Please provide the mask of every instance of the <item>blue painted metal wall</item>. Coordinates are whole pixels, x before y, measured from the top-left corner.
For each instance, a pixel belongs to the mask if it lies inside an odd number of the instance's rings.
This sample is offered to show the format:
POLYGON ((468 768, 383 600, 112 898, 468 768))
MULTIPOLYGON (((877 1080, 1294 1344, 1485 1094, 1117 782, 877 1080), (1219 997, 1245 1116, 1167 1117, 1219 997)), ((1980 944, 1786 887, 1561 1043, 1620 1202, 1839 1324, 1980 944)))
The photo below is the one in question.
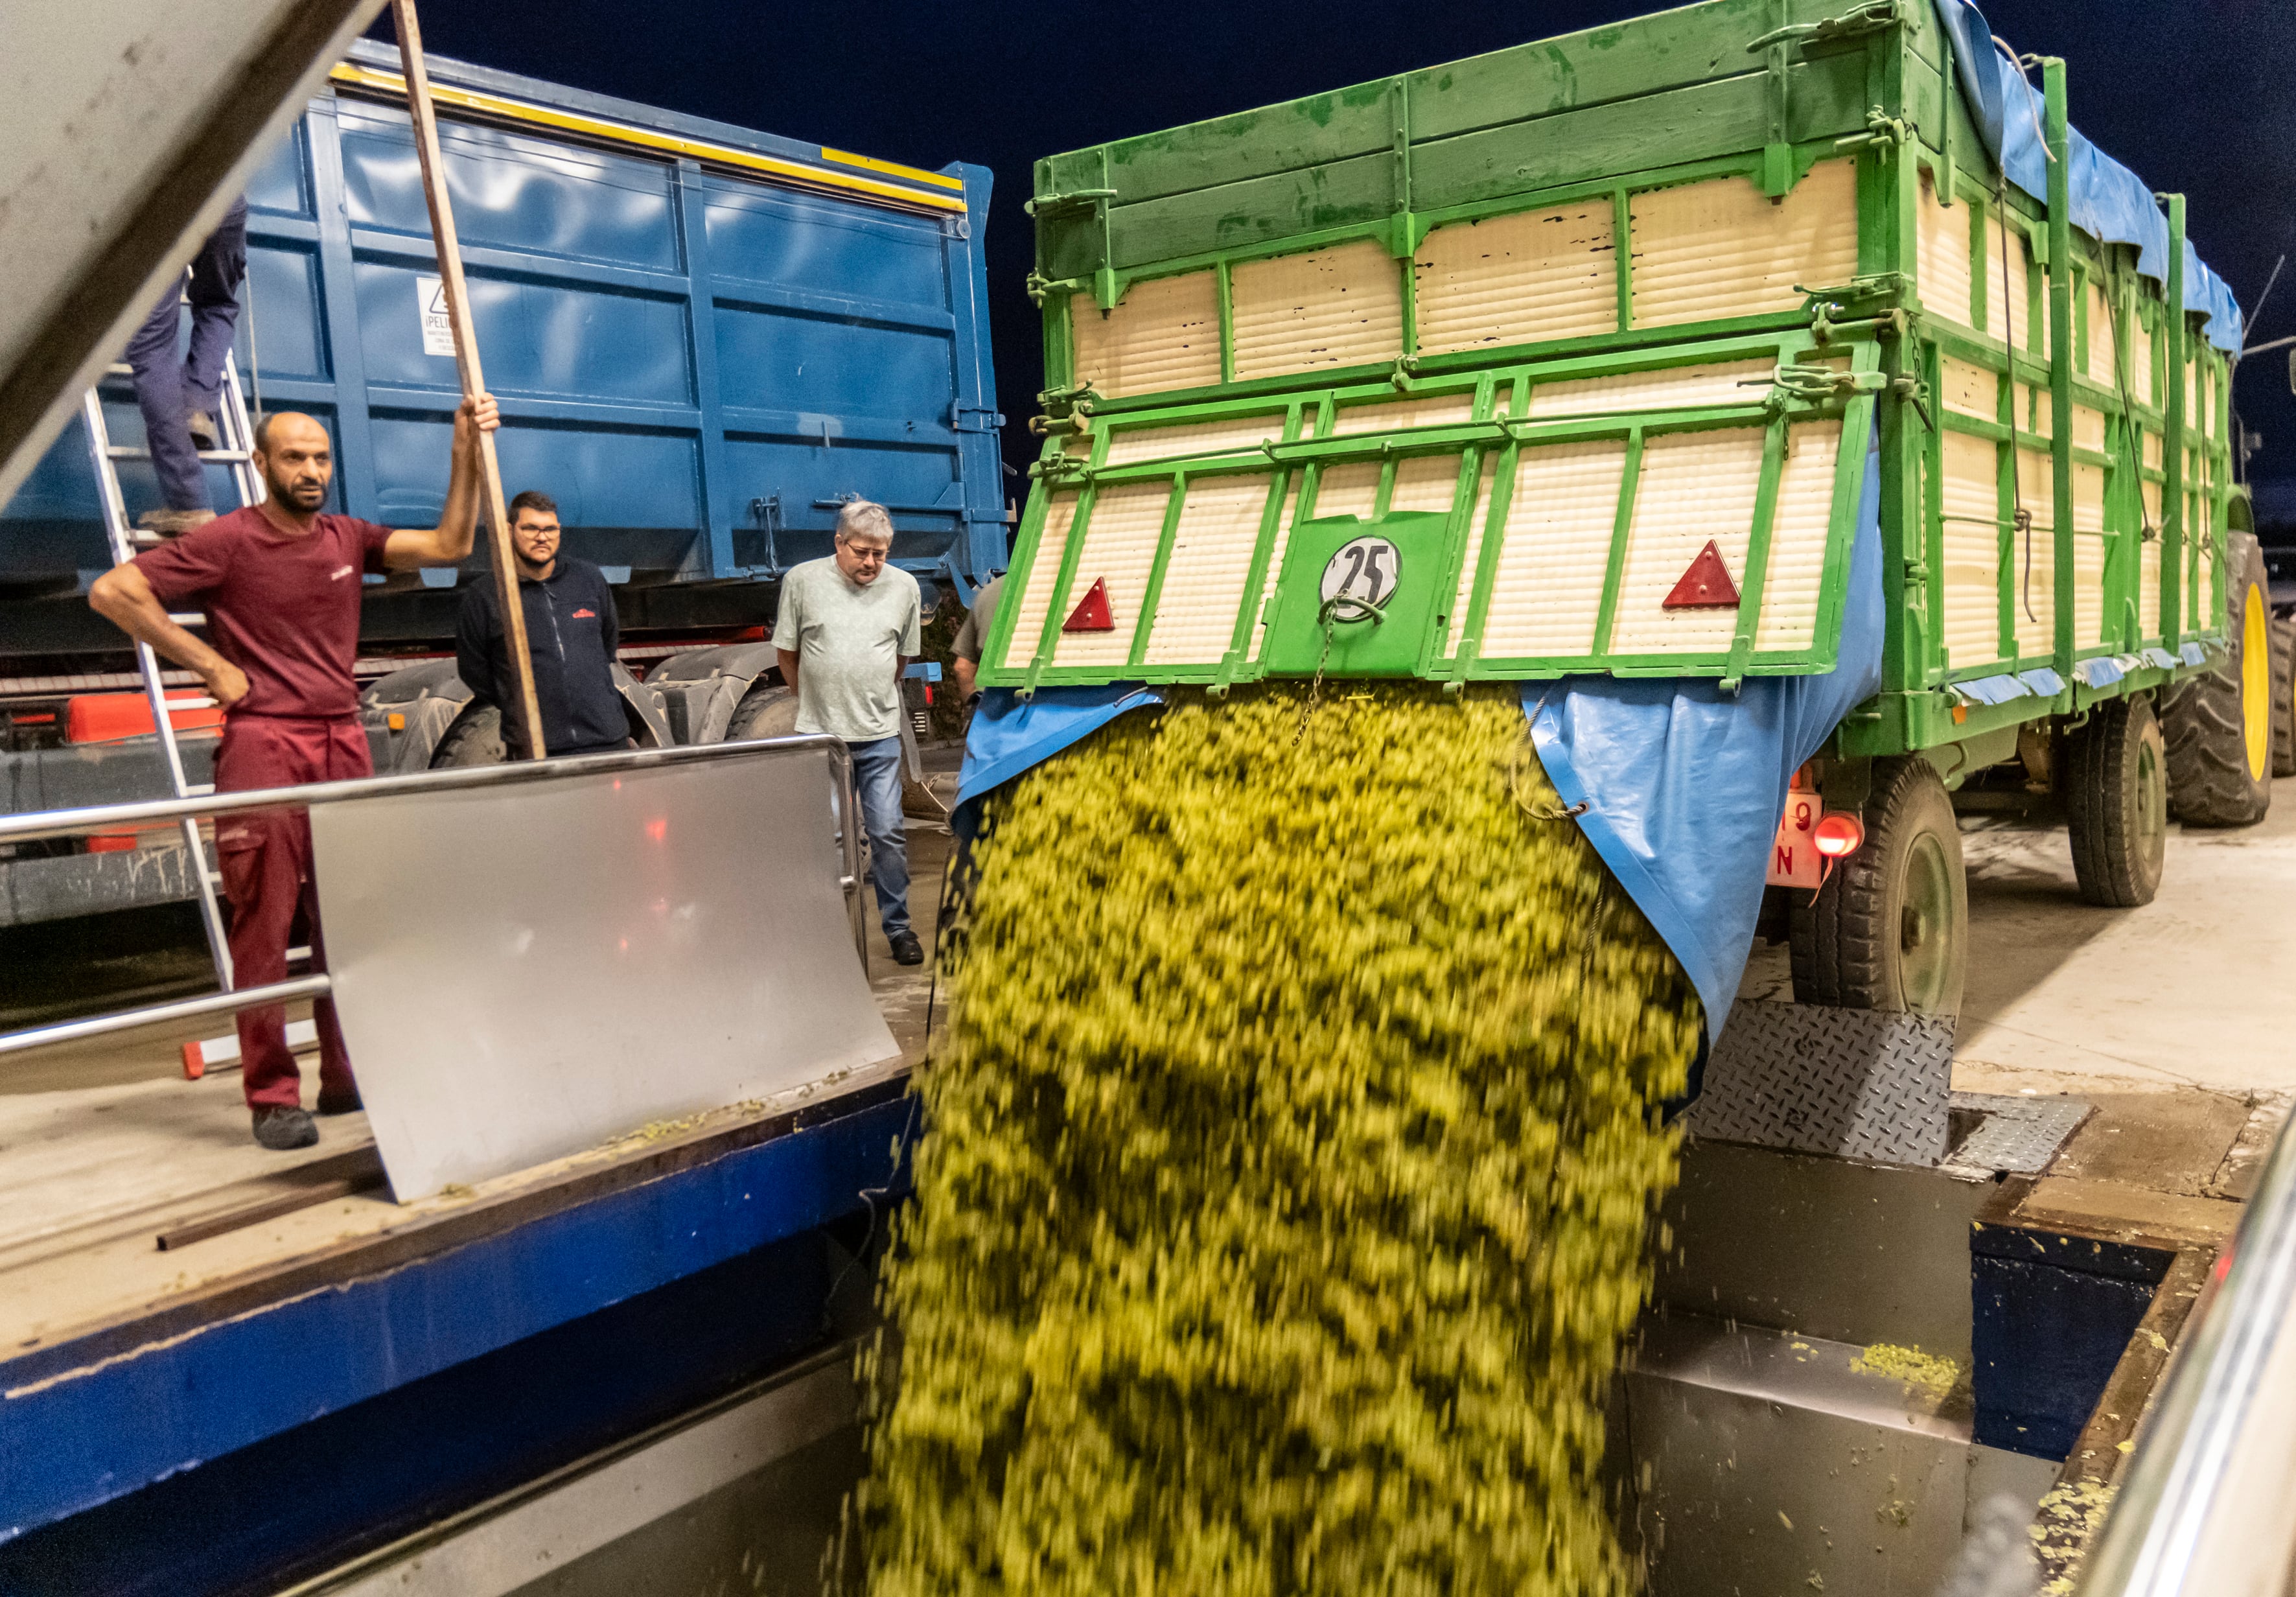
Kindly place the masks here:
MULTIPOLYGON (((761 579, 825 552, 839 501, 857 495, 885 502, 896 515, 896 560, 924 574, 948 555, 972 579, 1006 563, 982 245, 991 174, 957 163, 966 215, 922 213, 538 129, 459 119, 448 110, 440 128, 488 383, 506 416, 499 447, 508 492, 537 486, 556 496, 575 551, 647 580, 761 579)), ((250 185, 250 268, 237 351, 244 384, 269 407, 305 409, 328 424, 337 441, 337 508, 393 524, 422 524, 439 514, 457 381, 453 359, 422 351, 416 279, 436 270, 409 121, 398 103, 335 91, 318 97, 250 185)), ((0 515, 0 580, 69 576, 107 565, 83 429, 70 430, 0 515)), ((845 177, 818 148, 443 61, 432 64, 437 81, 775 157, 845 177)), ((106 404, 115 443, 141 443, 141 424, 124 383, 106 404)), ((122 470, 132 512, 159 502, 148 465, 122 470)), ((394 69, 396 55, 361 44, 353 59, 394 69)), ((217 466, 217 503, 233 502, 217 466)))
MULTIPOLYGON (((260 1301, 212 1315, 195 1304, 0 1359, 0 1592, 23 1591, 13 1542, 218 1459, 266 1443, 619 1305, 819 1229, 906 1189, 900 1144, 914 1132, 914 1100, 881 1088, 814 1109, 815 1123, 702 1163, 406 1259, 387 1258, 370 1275, 274 1281, 260 1301)), ((824 1288, 808 1265, 786 1272, 760 1320, 785 1328, 818 1314, 824 1288)), ((596 1394, 577 1386, 558 1393, 565 1412, 537 1419, 597 1445, 596 1394)), ((700 1351, 672 1342, 644 1350, 672 1387, 693 1377, 676 1364, 700 1351)), ((405 1504, 375 1504, 387 1518, 405 1504)))

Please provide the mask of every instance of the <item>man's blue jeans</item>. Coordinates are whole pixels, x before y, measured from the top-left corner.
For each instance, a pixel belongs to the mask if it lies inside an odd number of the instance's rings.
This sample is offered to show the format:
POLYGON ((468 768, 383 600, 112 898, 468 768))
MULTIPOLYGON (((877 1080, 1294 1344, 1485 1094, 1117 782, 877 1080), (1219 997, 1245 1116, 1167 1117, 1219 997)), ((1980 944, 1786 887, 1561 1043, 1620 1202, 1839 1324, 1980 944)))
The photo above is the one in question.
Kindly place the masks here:
POLYGON ((239 289, 246 270, 246 203, 237 201, 192 263, 189 284, 172 281, 140 329, 131 337, 127 351, 151 456, 167 507, 180 510, 211 508, 205 475, 187 426, 192 410, 217 414, 222 368, 235 335, 239 289), (188 297, 193 318, 188 356, 178 357, 182 303, 188 297))
POLYGON ((907 901, 910 879, 903 827, 900 738, 897 736, 869 742, 848 744, 854 764, 864 830, 870 848, 870 876, 879 908, 882 924, 888 937, 911 929, 907 901))

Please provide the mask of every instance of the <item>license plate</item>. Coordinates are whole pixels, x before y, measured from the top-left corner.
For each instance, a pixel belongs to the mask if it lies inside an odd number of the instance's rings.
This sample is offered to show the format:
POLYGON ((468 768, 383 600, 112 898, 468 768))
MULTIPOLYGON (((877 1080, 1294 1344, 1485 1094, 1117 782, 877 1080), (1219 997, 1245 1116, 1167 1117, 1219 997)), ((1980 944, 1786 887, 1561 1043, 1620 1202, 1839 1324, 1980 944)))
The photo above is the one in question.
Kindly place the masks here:
POLYGON ((1791 791, 1775 840, 1766 881, 1768 885, 1817 890, 1824 881, 1824 860, 1816 845, 1815 830, 1824 811, 1818 793, 1798 788, 1791 791))

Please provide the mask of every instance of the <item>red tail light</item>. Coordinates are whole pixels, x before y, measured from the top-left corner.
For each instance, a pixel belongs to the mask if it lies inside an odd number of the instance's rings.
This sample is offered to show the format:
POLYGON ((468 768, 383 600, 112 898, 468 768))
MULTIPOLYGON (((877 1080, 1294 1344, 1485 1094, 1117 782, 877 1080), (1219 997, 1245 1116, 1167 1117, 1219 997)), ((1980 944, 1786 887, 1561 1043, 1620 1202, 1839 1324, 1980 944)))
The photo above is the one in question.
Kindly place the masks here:
POLYGON ((1813 844, 1820 854, 1830 859, 1844 858, 1856 852, 1866 841, 1862 822, 1856 815, 1847 812, 1828 812, 1818 821, 1812 835, 1813 844))

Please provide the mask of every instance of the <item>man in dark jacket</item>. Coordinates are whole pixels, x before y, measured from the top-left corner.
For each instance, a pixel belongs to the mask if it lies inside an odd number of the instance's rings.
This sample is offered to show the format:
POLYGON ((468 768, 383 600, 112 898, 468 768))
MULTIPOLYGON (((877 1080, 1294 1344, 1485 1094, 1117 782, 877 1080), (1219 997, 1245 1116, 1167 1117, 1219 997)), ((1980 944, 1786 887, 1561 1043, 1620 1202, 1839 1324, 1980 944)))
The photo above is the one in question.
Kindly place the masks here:
MULTIPOLYGON (((596 564, 559 554, 562 532, 554 499, 530 489, 511 499, 512 541, 520 573, 519 588, 534 671, 545 753, 552 757, 609 752, 627 746, 627 721, 611 673, 619 636, 611 588, 596 564)), ((518 710, 517 674, 511 662, 494 581, 483 581, 468 589, 457 622, 458 673, 477 698, 501 709, 504 743, 512 758, 524 758, 528 745, 518 710)))

